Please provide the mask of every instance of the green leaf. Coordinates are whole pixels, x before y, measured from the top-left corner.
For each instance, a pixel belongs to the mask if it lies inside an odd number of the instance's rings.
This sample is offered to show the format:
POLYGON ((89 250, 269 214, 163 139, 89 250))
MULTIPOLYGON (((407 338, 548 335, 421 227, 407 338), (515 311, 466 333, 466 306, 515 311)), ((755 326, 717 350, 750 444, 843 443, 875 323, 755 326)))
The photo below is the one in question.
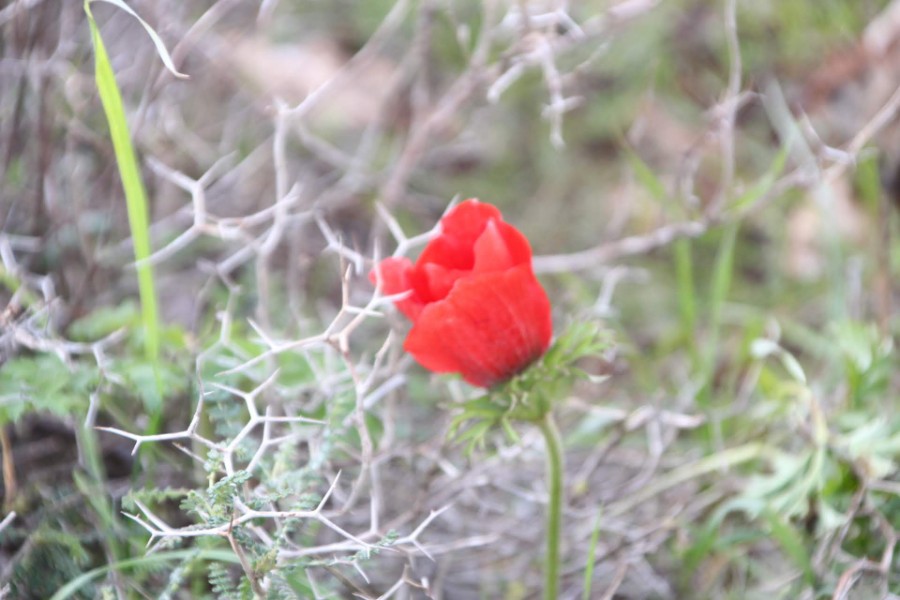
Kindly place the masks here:
POLYGON ((159 552, 141 557, 115 562, 92 570, 82 574, 71 581, 54 593, 50 600, 65 600, 73 596, 82 588, 110 572, 116 572, 120 573, 189 559, 196 560, 206 560, 215 563, 226 563, 235 564, 239 563, 238 559, 231 550, 200 550, 192 549, 167 552, 159 552))
POLYGON ((96 389, 100 379, 98 368, 75 363, 67 367, 58 356, 51 354, 42 354, 31 357, 17 357, 6 362, 0 370, 0 424, 15 422, 27 413, 38 412, 50 412, 61 416, 79 413, 88 406, 90 394, 96 389))
POLYGON ((130 301, 126 301, 116 307, 101 307, 88 315, 77 320, 68 327, 68 334, 73 340, 89 342, 95 341, 111 334, 120 329, 133 326, 140 321, 140 313, 136 304, 130 301))
POLYGON ((876 148, 868 148, 862 152, 860 158, 856 164, 855 179, 856 188, 861 199, 871 215, 876 218, 884 188, 879 171, 879 156, 876 148))
POLYGON ((563 398, 576 378, 591 378, 575 365, 584 358, 599 355, 612 345, 610 335, 597 322, 587 321, 572 323, 548 350, 541 359, 526 370, 510 380, 490 390, 487 394, 465 402, 458 406, 458 413, 452 421, 448 431, 448 438, 468 442, 468 450, 485 444, 487 434, 494 428, 502 429, 510 440, 519 440, 511 424, 512 421, 539 422, 555 402, 563 398), (461 432, 465 424, 469 424, 469 429, 461 432))
POLYGON ((584 587, 582 596, 583 600, 590 600, 591 594, 594 567, 597 547, 599 539, 601 518, 602 511, 598 510, 593 531, 590 540, 586 567, 584 577, 584 587))
POLYGON ((794 528, 783 520, 774 511, 766 511, 765 518, 774 539, 781 545, 785 552, 801 570, 806 584, 811 587, 815 582, 815 575, 809 554, 806 549, 802 535, 794 528))
POLYGON ((663 183, 652 170, 634 150, 629 144, 623 143, 624 154, 638 182, 657 202, 670 212, 676 214, 681 215, 685 212, 683 206, 671 197, 663 183))
POLYGON ((163 400, 181 393, 187 389, 189 380, 187 374, 175 364, 167 361, 162 361, 155 365, 149 364, 143 359, 132 357, 112 361, 109 370, 120 378, 123 387, 130 393, 140 398, 145 408, 149 413, 154 414, 163 409, 163 400))
POLYGON ((120 91, 101 35, 90 9, 90 0, 85 0, 84 9, 88 18, 95 54, 95 81, 108 123, 117 163, 124 188, 130 227, 135 255, 143 322, 146 334, 145 349, 148 360, 155 365, 159 355, 159 325, 156 293, 152 267, 148 259, 151 254, 148 209, 145 190, 132 143, 120 91))
POLYGON ((693 532, 694 536, 693 542, 684 552, 681 557, 681 567, 679 577, 681 587, 688 589, 691 578, 702 562, 710 556, 718 541, 720 529, 717 519, 711 519, 704 526, 693 532))
POLYGON ((692 254, 692 241, 687 238, 682 238, 675 241, 673 245, 674 249, 678 299, 678 303, 683 332, 688 343, 694 365, 698 364, 697 344, 694 334, 696 327, 697 317, 692 254))
POLYGON ((750 348, 750 353, 752 357, 759 360, 774 356, 778 357, 783 366, 790 376, 797 382, 805 385, 807 381, 806 375, 798 360, 790 353, 785 350, 775 341, 764 338, 759 338, 752 341, 750 348))
MULTIPOLYGON (((706 352, 703 358, 703 387, 697 397, 697 403, 701 409, 708 409, 711 397, 710 386, 716 366, 716 358, 719 351, 719 337, 724 303, 730 290, 733 273, 734 255, 737 236, 740 226, 740 221, 735 221, 725 226, 718 250, 710 284, 709 299, 709 320, 710 338, 706 343, 706 352)), ((711 429, 707 429, 707 437, 711 435, 711 429)))

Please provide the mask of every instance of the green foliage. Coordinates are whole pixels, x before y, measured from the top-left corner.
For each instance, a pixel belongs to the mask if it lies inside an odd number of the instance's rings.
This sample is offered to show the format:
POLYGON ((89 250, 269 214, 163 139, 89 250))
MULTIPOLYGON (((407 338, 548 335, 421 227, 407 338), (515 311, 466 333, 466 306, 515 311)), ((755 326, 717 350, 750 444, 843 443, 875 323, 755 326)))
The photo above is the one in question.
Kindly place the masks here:
POLYGON ((73 322, 67 330, 68 336, 75 341, 94 342, 121 329, 134 327, 140 320, 141 316, 138 306, 132 301, 126 301, 114 307, 101 307, 87 315, 73 322))
POLYGON ((212 593, 218 598, 225 600, 250 600, 251 596, 246 596, 239 590, 232 574, 226 565, 215 562, 211 562, 208 567, 208 579, 212 593))
POLYGON ((61 416, 82 413, 88 406, 89 396, 96 388, 101 378, 99 370, 95 367, 76 362, 68 366, 55 354, 40 354, 35 356, 13 358, 5 363, 0 371, 0 425, 17 421, 27 413, 48 412, 61 416))
POLYGON ((223 390, 213 389, 203 398, 207 408, 206 414, 215 435, 222 439, 229 439, 235 437, 239 432, 246 417, 247 410, 245 404, 238 398, 223 390))
POLYGON ((123 509, 133 512, 137 510, 136 500, 148 505, 157 505, 164 502, 171 501, 179 501, 185 498, 189 494, 191 490, 186 488, 150 488, 136 489, 132 488, 128 492, 122 499, 122 505, 123 509))
POLYGON ((241 497, 241 486, 251 477, 247 471, 238 471, 234 475, 221 478, 204 491, 191 490, 181 504, 182 510, 193 513, 199 518, 203 520, 206 526, 216 526, 228 522, 232 517, 235 499, 241 497))
POLYGON ((612 346, 610 334, 595 322, 573 322, 540 359, 520 374, 490 390, 488 394, 463 403, 451 424, 448 435, 457 441, 466 443, 467 452, 471 452, 476 446, 483 446, 489 433, 500 428, 513 443, 519 439, 511 424, 516 421, 538 422, 551 409, 554 403, 563 399, 576 379, 583 378, 600 381, 583 370, 579 365, 581 360, 598 357, 612 346))
POLYGON ((845 321, 832 323, 829 333, 834 340, 841 356, 849 389, 848 394, 850 407, 862 407, 867 400, 877 398, 886 392, 888 381, 894 368, 893 343, 890 338, 882 338, 874 324, 867 324, 845 321))
MULTIPOLYGON (((65 600, 74 596, 79 598, 84 597, 81 590, 86 587, 90 590, 93 581, 111 572, 130 573, 135 571, 162 570, 166 572, 172 567, 169 563, 182 564, 202 560, 210 561, 222 566, 234 563, 238 560, 230 551, 204 549, 198 550, 191 549, 168 552, 159 552, 136 558, 111 563, 80 574, 70 580, 50 597, 50 600, 65 600)), ((94 598, 94 594, 86 597, 94 598)))
POLYGON ((855 172, 855 188, 862 202, 870 215, 877 217, 883 193, 881 175, 879 171, 879 154, 876 148, 867 148, 866 153, 861 156, 855 172))
POLYGON ((145 410, 153 415, 164 409, 164 399, 180 397, 186 392, 190 385, 189 375, 185 372, 183 366, 170 360, 161 361, 156 365, 149 364, 142 358, 132 356, 114 360, 109 366, 109 375, 123 389, 140 399, 145 410))
POLYGON ((800 531, 786 522, 784 518, 772 510, 767 510, 764 516, 772 536, 782 547, 789 558, 802 570, 804 583, 808 586, 812 586, 816 582, 810 554, 806 546, 804 538, 800 531))
MULTIPOLYGON (((165 352, 156 371, 144 358, 133 356, 141 351, 141 343, 131 343, 140 338, 142 325, 133 305, 110 309, 100 308, 71 325, 72 335, 81 344, 48 337, 45 352, 15 356, 0 367, 0 425, 19 422, 26 415, 38 415, 41 421, 55 416, 73 424, 79 452, 72 452, 73 471, 54 481, 52 489, 61 499, 49 498, 46 490, 40 493, 47 512, 38 531, 29 533, 24 543, 29 552, 14 563, 23 572, 16 576, 16 594, 22 597, 103 597, 108 594, 108 586, 93 586, 94 577, 85 577, 85 571, 101 557, 111 563, 129 560, 131 553, 143 546, 135 536, 137 525, 123 520, 108 491, 104 461, 95 430, 80 426, 91 404, 103 418, 122 419, 124 428, 133 428, 132 416, 143 408, 162 412, 164 400, 183 393, 190 381, 180 365, 185 355, 180 332, 171 329, 163 339, 165 352), (28 573, 53 573, 33 579, 28 573), (93 352, 85 351, 86 345, 94 343, 93 352)), ((31 487, 27 476, 19 475, 20 493, 15 506, 18 511, 26 508, 40 490, 31 487)), ((131 576, 136 583, 153 574, 151 566, 145 569, 137 565, 131 576)))
MULTIPOLYGON (((183 332, 171 326, 165 330, 164 343, 165 356, 154 365, 131 353, 132 347, 127 345, 116 352, 99 366, 93 356, 83 354, 69 357, 64 361, 60 354, 49 351, 33 355, 18 356, 7 361, 0 370, 0 423, 16 422, 27 413, 47 412, 60 416, 85 414, 91 394, 98 394, 101 399, 115 398, 114 402, 121 404, 123 396, 139 398, 145 410, 155 414, 163 409, 163 400, 184 394, 191 382, 184 368, 183 332)), ((114 332, 123 332, 126 340, 139 340, 141 326, 134 305, 127 304, 116 308, 100 308, 72 324, 70 329, 73 339, 94 342, 114 332)), ((63 350, 66 346, 60 342, 59 349, 63 350)))
MULTIPOLYGON (((10 591, 13 596, 19 598, 49 598, 66 582, 78 576, 89 559, 78 536, 44 527, 31 536, 31 543, 24 558, 15 563, 10 583, 10 591)), ((97 596, 89 588, 78 593, 75 597, 86 600, 97 596)))
POLYGON ((765 427, 767 440, 780 441, 781 448, 768 448, 762 468, 744 477, 741 491, 720 505, 713 513, 706 527, 696 530, 693 542, 682 555, 686 573, 682 584, 689 587, 688 578, 707 556, 723 553, 767 538, 777 543, 786 558, 802 573, 802 580, 791 588, 796 594, 802 589, 827 589, 827 575, 812 559, 818 545, 845 531, 857 532, 846 540, 856 554, 875 555, 884 549, 878 531, 861 523, 865 520, 852 510, 861 503, 890 510, 869 482, 890 479, 900 468, 900 419, 881 410, 891 365, 895 357, 891 343, 882 339, 872 327, 850 322, 832 324, 829 336, 833 343, 828 355, 847 390, 847 402, 825 407, 807 373, 795 356, 771 340, 757 339, 750 345, 753 358, 764 363, 759 378, 760 397, 751 414, 759 425, 765 427), (724 532, 737 531, 732 537, 724 532))

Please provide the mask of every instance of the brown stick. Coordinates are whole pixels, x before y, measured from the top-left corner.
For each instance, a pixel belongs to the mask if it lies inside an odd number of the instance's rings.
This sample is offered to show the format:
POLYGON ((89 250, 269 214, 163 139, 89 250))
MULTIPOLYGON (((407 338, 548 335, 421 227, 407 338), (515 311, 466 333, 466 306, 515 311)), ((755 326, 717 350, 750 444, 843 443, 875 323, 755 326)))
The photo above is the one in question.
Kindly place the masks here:
POLYGON ((6 427, 0 427, 0 450, 2 450, 2 468, 4 487, 4 510, 8 512, 12 507, 14 501, 17 494, 17 481, 10 439, 6 427))

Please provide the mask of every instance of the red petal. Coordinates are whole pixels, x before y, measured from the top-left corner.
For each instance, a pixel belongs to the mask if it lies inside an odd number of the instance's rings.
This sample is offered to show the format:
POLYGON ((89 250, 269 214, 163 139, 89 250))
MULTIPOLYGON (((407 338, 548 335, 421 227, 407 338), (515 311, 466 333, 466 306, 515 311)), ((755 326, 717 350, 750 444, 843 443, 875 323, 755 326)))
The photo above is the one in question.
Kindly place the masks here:
POLYGON ((380 275, 380 284, 382 292, 387 295, 394 295, 409 291, 412 292, 409 296, 396 302, 396 306, 409 318, 414 321, 419 315, 426 304, 412 287, 413 266, 409 258, 391 258, 383 259, 369 272, 369 279, 373 284, 378 285, 380 275))
POLYGON ((432 239, 424 249, 417 262, 417 266, 428 264, 438 264, 450 269, 470 270, 474 262, 474 255, 472 245, 463 243, 454 238, 442 233, 439 237, 432 239))
POLYGON ((471 272, 467 270, 447 269, 440 265, 432 263, 428 263, 422 266, 428 282, 431 301, 436 301, 444 299, 451 290, 456 281, 471 272))
POLYGON ((451 236, 462 242, 467 242, 472 246, 484 230, 490 220, 502 221, 502 216, 498 208, 490 204, 482 203, 476 199, 468 199, 455 207, 441 219, 442 230, 444 234, 451 236))
POLYGON ((515 227, 501 221, 492 220, 487 225, 484 231, 475 244, 474 251, 475 256, 473 272, 478 273, 505 270, 518 265, 531 263, 531 250, 527 239, 515 227))
POLYGON ((427 245, 416 264, 434 263, 453 269, 470 270, 474 263, 474 245, 491 220, 502 221, 500 210, 489 204, 482 203, 475 199, 468 199, 455 207, 441 219, 441 234, 427 245))
POLYGON ((501 272, 491 272, 460 279, 445 300, 429 304, 424 308, 409 334, 403 347, 424 367, 435 372, 459 372, 465 380, 474 385, 488 387, 511 377, 540 357, 549 345, 552 329, 549 299, 528 265, 523 265, 501 272))

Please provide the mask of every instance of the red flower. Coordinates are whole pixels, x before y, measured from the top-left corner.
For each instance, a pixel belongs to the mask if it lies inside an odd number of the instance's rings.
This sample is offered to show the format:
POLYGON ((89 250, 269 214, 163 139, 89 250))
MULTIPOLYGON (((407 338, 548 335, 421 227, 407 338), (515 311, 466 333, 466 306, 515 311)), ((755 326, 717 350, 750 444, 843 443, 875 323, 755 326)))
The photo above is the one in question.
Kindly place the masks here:
POLYGON ((492 205, 469 199, 457 206, 441 220, 441 233, 427 245, 415 265, 408 258, 389 258, 380 262, 369 276, 374 284, 379 278, 382 291, 389 295, 410 292, 408 296, 396 302, 397 307, 414 323, 403 346, 424 368, 441 373, 460 373, 466 381, 476 386, 489 387, 522 371, 546 351, 552 335, 550 303, 545 292, 533 273, 531 249, 527 240, 515 227, 503 222, 500 211, 492 205))

